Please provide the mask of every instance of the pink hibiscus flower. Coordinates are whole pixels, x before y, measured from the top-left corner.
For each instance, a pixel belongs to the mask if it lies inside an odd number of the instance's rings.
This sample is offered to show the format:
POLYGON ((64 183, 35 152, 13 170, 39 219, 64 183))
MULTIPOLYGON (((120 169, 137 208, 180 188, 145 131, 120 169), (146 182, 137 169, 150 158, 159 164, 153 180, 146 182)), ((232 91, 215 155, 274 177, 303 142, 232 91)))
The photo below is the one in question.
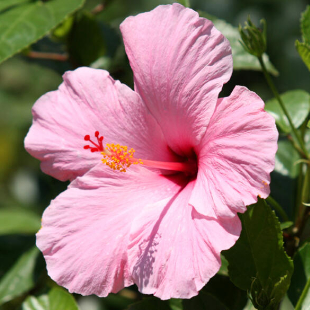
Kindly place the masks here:
POLYGON ((258 195, 264 198, 269 194, 270 173, 273 169, 278 136, 274 120, 264 110, 264 103, 256 94, 243 87, 237 86, 229 97, 218 99, 218 95, 232 74, 232 57, 229 42, 208 20, 199 17, 197 13, 178 4, 157 7, 150 12, 128 18, 120 25, 127 54, 134 73, 135 91, 112 79, 107 71, 84 68, 65 73, 63 82, 57 91, 46 93, 33 106, 33 124, 25 140, 26 150, 42 162, 41 167, 44 172, 60 180, 71 180, 70 186, 52 202, 43 215, 42 228, 37 235, 37 244, 45 257, 49 275, 59 284, 76 293, 104 296, 135 283, 142 293, 155 295, 163 299, 193 297, 215 275, 221 266, 220 252, 233 246, 240 234, 241 227, 237 212, 244 212, 248 204, 256 203, 258 195))

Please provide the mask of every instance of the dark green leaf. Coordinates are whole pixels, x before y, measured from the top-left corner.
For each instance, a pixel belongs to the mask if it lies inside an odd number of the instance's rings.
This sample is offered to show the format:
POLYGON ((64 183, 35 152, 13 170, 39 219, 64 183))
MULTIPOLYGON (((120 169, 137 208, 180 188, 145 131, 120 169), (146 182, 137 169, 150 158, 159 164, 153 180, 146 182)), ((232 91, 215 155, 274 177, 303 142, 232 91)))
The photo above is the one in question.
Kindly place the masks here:
POLYGON ((48 295, 49 299, 49 310, 60 310, 58 309, 67 310, 78 310, 78 307, 74 298, 72 295, 63 289, 58 287, 55 287, 50 291, 48 295))
POLYGON ((41 222, 39 217, 35 214, 31 212, 24 209, 15 210, 13 209, 0 209, 0 235, 15 234, 33 234, 37 232, 40 227, 41 222))
POLYGON ((69 53, 75 63, 80 66, 85 65, 89 65, 100 57, 104 55, 106 50, 104 38, 103 33, 101 29, 99 24, 93 16, 85 12, 77 16, 71 31, 68 37, 68 47, 69 53))
POLYGON ((22 310, 50 310, 49 305, 49 300, 47 295, 43 295, 37 298, 33 296, 29 296, 22 305, 22 310))
POLYGON ((213 310, 230 310, 223 303, 210 293, 201 291, 198 296, 188 300, 183 300, 183 310, 206 310, 204 309, 213 310))
POLYGON ((0 282, 0 305, 26 292, 32 288, 34 284, 33 277, 33 273, 35 266, 36 260, 39 250, 35 247, 30 250, 21 256, 14 266, 7 272, 0 282))
MULTIPOLYGON (((306 91, 300 90, 289 91, 284 93, 280 96, 292 120, 292 121, 296 128, 300 127, 300 125, 304 122, 308 115, 310 111, 310 95, 306 91)), ((265 108, 267 112, 271 114, 275 119, 277 124, 283 131, 287 133, 291 132, 291 128, 287 119, 276 98, 274 98, 266 102, 265 108)))
POLYGON ((306 43, 302 43, 297 40, 296 39, 295 46, 300 56, 307 67, 310 71, 310 45, 309 45, 306 43))
MULTIPOLYGON (((294 258, 294 271, 291 282, 291 285, 288 291, 288 295, 290 300, 295 307, 307 283, 310 279, 310 243, 305 243, 298 251, 294 258)), ((309 295, 310 295, 310 290, 308 291, 309 295)), ((308 306, 310 309, 310 302, 308 306)))
POLYGON ((208 310, 219 309, 236 310, 243 309, 246 304, 247 300, 247 296, 246 292, 241 290, 234 285, 227 276, 216 275, 215 277, 211 278, 207 284, 199 293, 199 295, 194 297, 189 300, 184 300, 183 303, 184 307, 182 308, 185 310, 203 310, 207 308, 208 310), (204 306, 210 301, 210 305, 206 307, 204 306), (225 292, 225 294, 222 293, 225 292))
POLYGON ((237 287, 250 292, 256 307, 261 306, 261 309, 275 309, 285 294, 289 286, 291 277, 293 270, 293 264, 290 258, 286 254, 283 248, 283 243, 282 232, 278 220, 273 211, 267 206, 263 200, 259 199, 257 204, 249 206, 247 212, 241 215, 242 225, 242 232, 240 237, 235 246, 229 250, 223 252, 229 263, 228 267, 230 278, 237 287))
POLYGON ((171 310, 170 306, 169 305, 169 301, 163 301, 155 297, 149 297, 151 298, 146 298, 141 301, 135 303, 131 305, 126 309, 128 310, 171 310))
POLYGON ((28 2, 14 7, 1 13, 0 14, 0 63, 41 38, 49 32, 53 28, 83 4, 84 0, 53 0, 42 2, 43 1, 28 2))
MULTIPOLYGON (((233 61, 233 65, 235 70, 256 70, 260 71, 262 70, 258 60, 256 57, 246 52, 242 46, 240 42, 240 37, 239 32, 237 27, 234 27, 230 24, 222 20, 201 11, 199 11, 199 16, 209 19, 213 22, 215 27, 228 39, 231 45, 232 49, 233 61)), ((268 56, 264 53, 263 57, 268 71, 272 74, 276 76, 278 75, 278 72, 269 60, 268 56)))
POLYGON ((306 43, 310 43, 310 6, 307 6, 305 12, 303 12, 301 20, 301 28, 303 39, 306 43))
POLYGON ((300 159, 300 158, 298 153, 290 142, 286 140, 280 140, 278 143, 278 149, 276 154, 275 163, 275 171, 285 176, 289 176, 292 178, 298 177, 297 176, 299 172, 299 165, 295 163, 300 159))

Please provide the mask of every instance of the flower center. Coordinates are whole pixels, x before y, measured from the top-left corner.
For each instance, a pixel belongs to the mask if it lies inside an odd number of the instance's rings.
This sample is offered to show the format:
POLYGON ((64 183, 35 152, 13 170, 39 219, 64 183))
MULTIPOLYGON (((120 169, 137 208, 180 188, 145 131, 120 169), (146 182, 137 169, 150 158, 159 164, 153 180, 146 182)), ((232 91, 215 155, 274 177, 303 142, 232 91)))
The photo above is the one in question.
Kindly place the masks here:
POLYGON ((98 140, 95 142, 90 139, 90 135, 85 135, 84 138, 85 141, 89 141, 92 145, 85 145, 83 149, 88 149, 92 152, 100 152, 103 157, 102 162, 114 170, 119 170, 120 172, 124 172, 133 164, 140 164, 149 167, 162 169, 183 172, 190 175, 197 173, 197 165, 196 161, 190 159, 186 161, 182 162, 165 162, 159 161, 145 160, 134 158, 135 149, 131 148, 129 150, 127 146, 123 146, 119 144, 107 144, 104 148, 102 142, 104 137, 99 135, 99 131, 95 131, 95 138, 98 140))

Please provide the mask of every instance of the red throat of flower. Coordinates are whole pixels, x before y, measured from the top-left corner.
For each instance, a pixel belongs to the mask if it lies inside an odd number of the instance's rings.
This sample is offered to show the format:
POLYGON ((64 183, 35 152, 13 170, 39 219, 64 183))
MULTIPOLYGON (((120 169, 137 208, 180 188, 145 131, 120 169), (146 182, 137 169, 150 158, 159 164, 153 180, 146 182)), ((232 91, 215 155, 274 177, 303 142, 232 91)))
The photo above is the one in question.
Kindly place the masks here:
POLYGON ((100 152, 103 157, 101 161, 112 169, 117 170, 121 172, 125 172, 132 164, 140 164, 149 167, 162 169, 183 172, 187 174, 193 174, 197 172, 197 166, 196 162, 192 160, 188 160, 183 162, 163 162, 159 161, 145 160, 134 158, 135 149, 131 148, 129 150, 127 146, 123 146, 118 144, 107 144, 103 148, 103 141, 104 137, 99 135, 99 131, 96 131, 94 135, 98 142, 95 142, 90 139, 90 135, 85 135, 84 138, 85 141, 89 141, 92 145, 85 145, 83 149, 88 149, 92 152, 100 152))

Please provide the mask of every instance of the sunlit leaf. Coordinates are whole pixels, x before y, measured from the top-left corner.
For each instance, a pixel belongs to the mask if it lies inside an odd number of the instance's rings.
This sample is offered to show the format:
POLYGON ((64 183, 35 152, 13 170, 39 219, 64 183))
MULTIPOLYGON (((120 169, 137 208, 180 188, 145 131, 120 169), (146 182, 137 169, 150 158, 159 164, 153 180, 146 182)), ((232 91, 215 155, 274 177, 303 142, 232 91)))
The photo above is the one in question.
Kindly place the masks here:
POLYGON ((58 287, 55 287, 50 291, 48 295, 49 299, 49 310, 60 310, 58 309, 67 310, 78 310, 78 307, 74 298, 72 295, 63 289, 58 287))
MULTIPOLYGON (((260 71, 262 70, 258 60, 256 57, 246 52, 239 41, 240 39, 238 28, 233 26, 225 21, 217 18, 204 12, 199 11, 199 15, 206 18, 211 20, 216 28, 228 39, 230 43, 232 48, 233 64, 235 70, 255 70, 260 71)), ((278 71, 275 68, 270 61, 268 56, 265 54, 263 54, 263 58, 265 62, 268 71, 272 74, 276 76, 278 75, 278 71)))
POLYGON ((38 297, 30 296, 25 301, 22 306, 22 310, 79 310, 78 306, 73 296, 69 293, 63 289, 59 287, 55 287, 50 291, 48 295, 42 295, 38 297))
POLYGON ((242 230, 241 235, 235 246, 229 250, 223 252, 229 263, 228 269, 231 281, 238 287, 249 292, 252 296, 254 305, 260 304, 263 309, 270 309, 275 309, 284 296, 289 286, 291 276, 293 272, 293 264, 290 258, 288 257, 283 248, 283 240, 281 228, 275 213, 260 198, 257 204, 249 206, 247 212, 241 215, 242 225, 242 230))
POLYGON ((28 211, 24 209, 0 209, 0 235, 13 234, 17 233, 20 234, 33 234, 37 232, 40 227, 40 219, 37 215, 32 212, 28 211))
POLYGON ((0 305, 11 300, 16 297, 26 292, 32 288, 34 284, 33 273, 36 261, 37 256, 40 251, 35 247, 30 250, 21 256, 19 260, 15 264, 5 275, 0 282, 0 305))
MULTIPOLYGON (((289 91, 282 94, 280 96, 292 120, 292 121, 296 128, 299 128, 301 124, 305 121, 310 111, 310 95, 306 91, 302 90, 292 90, 294 91, 289 91)), ((274 117, 278 126, 285 132, 288 133, 292 130, 287 119, 276 98, 270 99, 272 100, 267 101, 265 107, 266 111, 274 117)))
POLYGON ((70 14, 79 8, 83 4, 84 0, 53 0, 51 1, 32 1, 15 6, 12 7, 7 10, 0 12, 0 62, 1 62, 24 49, 24 48, 37 41, 45 35, 56 26, 70 14))
POLYGON ((296 40, 295 45, 296 48, 300 56, 307 67, 310 71, 310 45, 306 43, 298 42, 300 41, 296 40))
POLYGON ((49 300, 47 295, 43 295, 37 298, 33 296, 29 296, 22 305, 22 310, 50 310, 49 307, 49 300))

